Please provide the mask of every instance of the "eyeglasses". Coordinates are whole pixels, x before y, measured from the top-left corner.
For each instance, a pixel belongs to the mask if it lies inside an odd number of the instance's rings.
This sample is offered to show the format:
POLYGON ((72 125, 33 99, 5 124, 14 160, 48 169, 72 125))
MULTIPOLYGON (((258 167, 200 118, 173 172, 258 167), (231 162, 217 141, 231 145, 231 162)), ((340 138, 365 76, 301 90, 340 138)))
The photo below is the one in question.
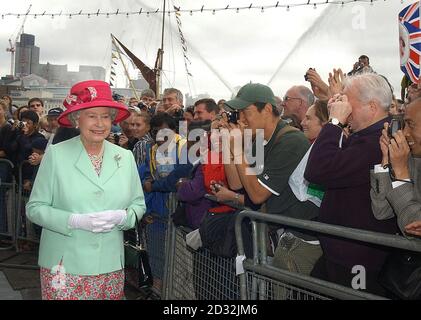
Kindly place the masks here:
POLYGON ((301 98, 297 98, 286 96, 284 96, 283 101, 286 102, 290 100, 296 99, 299 100, 303 100, 301 98))

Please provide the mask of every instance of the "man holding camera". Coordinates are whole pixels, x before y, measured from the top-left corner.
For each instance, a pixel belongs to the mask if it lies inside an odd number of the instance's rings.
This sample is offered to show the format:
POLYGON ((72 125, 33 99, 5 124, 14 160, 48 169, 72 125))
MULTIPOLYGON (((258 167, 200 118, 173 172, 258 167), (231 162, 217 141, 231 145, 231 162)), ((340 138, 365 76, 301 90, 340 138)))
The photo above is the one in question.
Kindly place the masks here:
POLYGON ((141 110, 146 109, 145 111, 149 112, 149 113, 152 117, 155 113, 155 109, 157 104, 155 92, 151 89, 146 89, 141 92, 141 97, 138 106, 141 110))
POLYGON ((176 118, 180 118, 180 113, 182 117, 183 107, 183 96, 180 90, 179 90, 175 88, 166 88, 163 93, 163 98, 162 100, 165 111, 167 113, 176 118))
MULTIPOLYGON (((251 130, 254 140, 252 147, 257 158, 254 172, 250 172, 251 167, 246 159, 246 153, 240 148, 236 148, 236 144, 232 139, 230 145, 231 151, 231 164, 225 167, 230 188, 237 189, 243 187, 251 201, 256 205, 262 205, 262 211, 267 213, 283 215, 310 221, 318 216, 318 208, 309 201, 301 202, 296 198, 289 185, 289 178, 309 148, 309 142, 302 132, 286 124, 279 116, 274 95, 271 89, 267 86, 255 83, 250 83, 241 88, 235 99, 225 102, 229 107, 239 111, 239 117, 238 124, 230 123, 230 130, 240 129, 241 135, 244 139, 245 130, 251 130), (257 136, 263 132, 263 155, 256 152, 258 140, 257 136), (234 186, 234 173, 242 184, 234 186), (235 166, 236 171, 231 170, 230 166, 235 166), (263 159, 263 163, 259 163, 258 158, 263 159)), ((288 237, 288 244, 282 245, 284 249, 280 255, 276 255, 277 266, 301 273, 309 274, 315 262, 321 256, 321 251, 313 234, 309 232, 294 229, 284 231, 284 240, 288 237)), ((244 140, 244 148, 247 149, 247 144, 244 140)), ((235 141, 234 130, 231 135, 235 141)))
POLYGON ((369 57, 365 55, 361 55, 356 63, 354 63, 353 69, 347 74, 348 76, 357 75, 368 72, 370 73, 375 72, 369 64, 369 57))
MULTIPOLYGON (((330 118, 329 123, 323 127, 311 150, 304 176, 307 181, 323 186, 326 191, 320 208, 319 221, 325 223, 392 234, 396 232, 396 222, 392 220, 384 221, 379 221, 374 218, 370 202, 370 169, 380 162, 382 158, 381 152, 378 142, 384 124, 388 119, 388 110, 392 100, 392 93, 386 80, 373 72, 347 78, 344 83, 344 87, 341 94, 336 94, 329 100, 330 118), (353 133, 346 140, 343 136, 343 130, 346 125, 351 125, 353 133)), ((355 276, 352 272, 354 266, 364 266, 366 273, 366 288, 369 292, 383 294, 383 290, 377 281, 377 276, 388 253, 386 249, 341 238, 324 235, 319 235, 323 251, 323 255, 316 264, 312 272, 313 276, 350 287, 355 276)))
POLYGON ((408 105, 404 118, 403 128, 398 127, 396 132, 392 132, 390 128, 392 124, 386 123, 380 139, 380 145, 383 157, 381 164, 377 165, 371 175, 371 195, 373 212, 376 218, 380 220, 389 219, 397 216, 398 225, 402 233, 417 236, 421 236, 421 98, 419 98, 408 105))

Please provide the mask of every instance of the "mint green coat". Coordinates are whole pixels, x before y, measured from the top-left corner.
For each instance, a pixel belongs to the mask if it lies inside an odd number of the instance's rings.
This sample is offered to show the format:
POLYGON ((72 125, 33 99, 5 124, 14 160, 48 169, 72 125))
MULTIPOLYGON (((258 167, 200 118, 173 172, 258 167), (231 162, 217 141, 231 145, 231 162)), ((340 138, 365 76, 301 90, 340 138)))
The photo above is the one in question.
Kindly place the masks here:
POLYGON ((39 252, 39 266, 50 269, 59 264, 61 260, 66 273, 80 275, 96 275, 124 269, 123 231, 133 228, 135 224, 135 214, 140 220, 145 211, 144 197, 133 154, 129 151, 105 141, 102 167, 100 176, 97 175, 79 136, 55 145, 50 145, 42 160, 26 210, 27 217, 33 222, 43 227, 39 252), (110 233, 95 233, 67 227, 70 214, 77 213, 83 214, 113 209, 127 209, 127 218, 125 224, 121 227, 115 227, 110 233))

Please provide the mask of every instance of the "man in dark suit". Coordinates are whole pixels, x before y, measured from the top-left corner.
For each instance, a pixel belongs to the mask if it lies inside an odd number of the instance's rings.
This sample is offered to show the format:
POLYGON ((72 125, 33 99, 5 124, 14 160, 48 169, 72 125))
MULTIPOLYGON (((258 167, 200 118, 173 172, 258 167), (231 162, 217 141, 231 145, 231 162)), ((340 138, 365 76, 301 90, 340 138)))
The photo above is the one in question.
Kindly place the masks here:
MULTIPOLYGON (((324 187, 326 191, 319 211, 319 222, 386 233, 393 233, 397 231, 396 221, 391 220, 379 221, 375 219, 371 208, 370 193, 370 168, 381 162, 382 156, 378 141, 384 124, 388 119, 388 110, 392 100, 392 92, 386 80, 377 74, 369 73, 347 78, 341 94, 337 94, 329 101, 330 117, 329 123, 324 126, 312 147, 304 177, 310 182, 324 187), (348 138, 344 138, 343 129, 347 124, 351 126, 353 132, 348 138)), ((378 274, 388 253, 387 249, 368 244, 331 236, 320 235, 319 239, 323 250, 323 255, 316 264, 312 272, 313 276, 350 287, 355 276, 352 271, 354 267, 362 265, 365 269, 365 288, 368 292, 383 294, 383 290, 377 281, 378 274)))
POLYGON ((371 189, 372 207, 375 217, 380 220, 390 219, 397 216, 398 224, 403 234, 407 234, 421 236, 421 98, 418 98, 407 107, 404 119, 405 123, 404 129, 396 132, 391 139, 388 135, 388 123, 385 124, 380 141, 380 146, 382 151, 383 157, 381 165, 376 165, 371 175, 371 189))

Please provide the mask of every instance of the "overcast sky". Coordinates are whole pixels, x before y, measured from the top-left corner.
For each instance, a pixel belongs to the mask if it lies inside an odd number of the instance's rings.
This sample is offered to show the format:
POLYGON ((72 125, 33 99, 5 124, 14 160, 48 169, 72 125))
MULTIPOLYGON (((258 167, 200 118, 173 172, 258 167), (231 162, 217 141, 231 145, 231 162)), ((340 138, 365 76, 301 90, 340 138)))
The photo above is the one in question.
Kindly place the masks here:
MULTIPOLYGON (((349 4, 342 7, 337 5, 319 6, 315 9, 311 6, 292 8, 288 11, 283 8, 260 10, 225 11, 216 13, 206 12, 181 15, 182 29, 188 46, 189 70, 194 77, 187 77, 184 65, 179 36, 174 15, 166 16, 167 26, 165 34, 164 77, 163 87, 173 86, 192 94, 207 93, 216 99, 229 98, 232 94, 227 87, 234 88, 251 81, 267 84, 273 78, 270 84, 276 95, 282 96, 291 85, 306 84, 303 76, 308 67, 314 67, 326 80, 329 71, 336 66, 349 71, 360 54, 369 55, 373 69, 389 78, 399 96, 402 74, 399 67, 397 12, 414 1, 386 0, 371 5, 362 3, 349 4), (283 60, 285 63, 276 74, 283 60)), ((47 17, 27 18, 24 32, 36 35, 36 45, 41 48, 40 57, 41 63, 66 64, 74 71, 79 64, 98 65, 109 71, 111 59, 111 47, 110 32, 117 37, 141 59, 150 66, 154 65, 157 50, 160 45, 162 16, 151 14, 149 18, 144 14, 128 18, 120 16, 102 17, 90 17, 56 18, 47 17)), ((162 0, 92 0, 88 1, 72 0, 15 0, 12 2, 2 0, 1 13, 16 12, 25 12, 31 2, 33 6, 31 12, 95 12, 99 9, 104 12, 157 9, 162 7, 162 0)), ((23 18, 8 17, 1 21, 0 42, 3 47, 0 51, 0 75, 8 74, 10 67, 10 54, 5 51, 10 37, 15 37, 22 23, 23 18)), ((274 5, 277 1, 214 0, 210 1, 186 0, 170 0, 171 6, 175 4, 183 9, 197 9, 204 5, 209 8, 248 6, 251 2, 255 5, 274 5)), ((279 0, 282 4, 307 2, 303 0, 279 0)), ((124 81, 119 80, 119 86, 124 86, 124 81)))

